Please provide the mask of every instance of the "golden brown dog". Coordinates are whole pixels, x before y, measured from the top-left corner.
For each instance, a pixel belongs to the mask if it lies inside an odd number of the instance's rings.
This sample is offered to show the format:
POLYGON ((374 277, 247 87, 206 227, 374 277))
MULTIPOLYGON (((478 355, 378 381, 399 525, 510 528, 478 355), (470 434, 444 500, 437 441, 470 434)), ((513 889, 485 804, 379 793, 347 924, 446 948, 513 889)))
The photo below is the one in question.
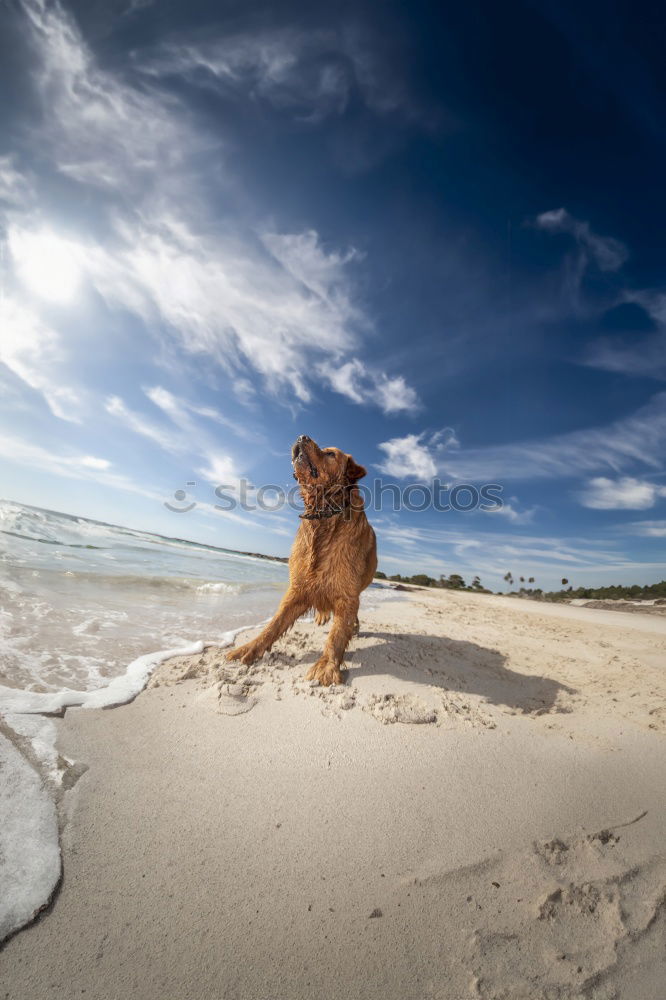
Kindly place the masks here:
POLYGON ((355 483, 366 474, 366 470, 338 448, 320 449, 314 441, 302 434, 292 448, 292 463, 305 508, 289 560, 290 584, 275 616, 258 637, 228 654, 227 660, 240 660, 248 666, 258 660, 297 619, 311 608, 315 610, 317 624, 325 624, 333 613, 333 623, 321 657, 307 673, 306 679, 316 679, 324 686, 342 683, 341 664, 350 639, 358 629, 359 594, 372 582, 377 566, 375 534, 365 515, 362 497, 355 483))

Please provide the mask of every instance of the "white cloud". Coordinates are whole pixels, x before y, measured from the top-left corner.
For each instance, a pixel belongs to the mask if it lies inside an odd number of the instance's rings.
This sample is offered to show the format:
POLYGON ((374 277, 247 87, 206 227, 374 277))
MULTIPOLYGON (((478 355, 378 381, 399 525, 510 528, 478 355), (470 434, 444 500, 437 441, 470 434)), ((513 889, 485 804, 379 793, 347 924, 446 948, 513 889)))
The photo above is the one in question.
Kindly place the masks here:
POLYGON ((662 578, 666 565, 665 560, 643 563, 630 560, 618 549, 618 538, 602 539, 596 544, 587 537, 538 536, 512 533, 510 526, 504 531, 480 531, 470 524, 461 528, 417 527, 383 522, 375 524, 378 536, 381 569, 411 573, 426 572, 434 576, 459 572, 469 581, 478 573, 484 584, 495 589, 507 589, 502 577, 510 570, 515 578, 535 576, 537 586, 546 589, 559 588, 561 578, 566 575, 574 586, 626 582, 632 579, 662 578))
POLYGON ((411 434, 381 443, 378 446, 387 456, 383 463, 376 467, 381 471, 395 478, 415 478, 421 481, 432 479, 440 471, 441 459, 444 453, 459 447, 459 443, 453 428, 447 427, 433 433, 424 431, 419 434, 411 434))
POLYGON ((309 293, 269 257, 253 256, 246 246, 225 241, 222 237, 198 236, 183 223, 176 227, 163 218, 137 231, 131 228, 124 230, 122 244, 110 251, 99 249, 87 259, 92 280, 108 303, 137 313, 151 328, 164 323, 188 354, 208 357, 231 376, 249 366, 258 371, 274 393, 288 386, 302 402, 312 398, 307 378, 312 355, 337 353, 354 345, 356 337, 348 325, 349 314, 345 300, 325 301, 309 293))
POLYGON ((633 534, 640 535, 645 537, 666 538, 666 520, 649 520, 647 521, 634 522, 627 525, 622 525, 622 531, 627 531, 633 534))
POLYGON ((39 125, 42 148, 50 148, 60 171, 75 179, 98 187, 128 190, 129 183, 152 186, 157 175, 164 180, 172 170, 177 170, 186 158, 202 146, 201 136, 195 131, 179 103, 147 88, 141 90, 124 83, 114 74, 100 69, 85 44, 73 18, 57 3, 47 5, 43 0, 21 0, 30 28, 30 37, 37 54, 36 82, 48 108, 48 117, 39 125))
POLYGON ((361 255, 353 248, 342 254, 334 251, 326 253, 320 244, 318 234, 312 230, 307 232, 292 234, 264 233, 260 235, 261 242, 284 269, 316 296, 326 302, 334 302, 337 308, 352 319, 363 319, 359 311, 353 306, 349 298, 349 291, 344 280, 344 266, 361 255))
POLYGON ((529 523, 533 520, 536 509, 534 507, 520 511, 515 505, 515 498, 513 503, 504 503, 499 507, 494 507, 483 512, 490 514, 496 514, 510 522, 516 524, 522 524, 529 523))
POLYGON ((450 428, 443 432, 444 438, 424 432, 390 440, 379 445, 388 457, 379 469, 398 478, 410 477, 431 478, 436 474, 448 481, 480 483, 566 478, 610 470, 616 473, 638 465, 660 471, 666 449, 666 393, 660 393, 631 416, 604 426, 588 428, 548 438, 483 447, 466 448, 461 446, 450 428))
POLYGON ((54 415, 64 420, 75 422, 80 422, 81 397, 79 393, 65 384, 63 375, 64 355, 60 335, 44 324, 34 311, 8 298, 0 298, 0 361, 26 384, 42 395, 54 415))
POLYGON ((161 45, 153 55, 142 53, 141 72, 155 76, 177 76, 197 85, 212 88, 223 95, 266 105, 303 123, 314 125, 345 112, 352 97, 377 116, 400 115, 406 120, 422 117, 408 97, 392 62, 378 54, 378 39, 369 47, 358 31, 302 30, 288 28, 225 35, 211 40, 185 39, 177 44, 161 45))
POLYGON ((623 298, 627 302, 636 303, 644 309, 649 315, 659 326, 666 327, 666 293, 660 290, 648 289, 626 291, 623 298))
POLYGON ((329 384, 332 389, 359 404, 375 404, 387 415, 402 412, 413 412, 420 406, 417 394, 406 382, 402 376, 388 376, 385 372, 371 370, 356 357, 344 363, 329 361, 322 362, 317 369, 321 377, 329 384))
POLYGON ((666 293, 652 289, 627 290, 622 297, 623 302, 637 304, 650 316, 657 328, 638 340, 634 336, 629 343, 607 336, 601 338, 591 346, 584 360, 586 365, 604 370, 659 379, 666 379, 666 293))
POLYGON ((385 453, 386 459, 378 467, 382 472, 395 478, 411 478, 421 481, 433 479, 437 472, 437 466, 427 446, 423 442, 424 435, 411 434, 401 438, 396 438, 380 444, 379 448, 385 453))
POLYGON ((156 386, 145 389, 146 396, 159 408, 164 412, 177 424, 181 424, 188 419, 187 412, 187 405, 167 390, 159 386, 156 386))
POLYGON ((628 251, 621 242, 611 237, 602 237, 593 231, 588 222, 577 219, 563 208, 542 213, 534 220, 535 227, 551 234, 569 234, 575 241, 575 249, 564 257, 562 272, 562 295, 567 307, 577 313, 584 313, 588 305, 581 295, 581 288, 586 272, 592 267, 596 267, 600 272, 609 273, 618 271, 627 259, 628 251))
POLYGON ((11 156, 0 157, 0 202, 4 202, 10 206, 19 205, 25 206, 31 202, 33 193, 31 184, 28 180, 16 167, 11 156))
POLYGON ((406 382, 402 375, 391 377, 381 372, 376 378, 374 398, 384 413, 389 414, 405 411, 411 412, 418 408, 419 402, 417 394, 406 382))
POLYGON ((657 501, 658 497, 666 497, 666 488, 657 486, 653 483, 630 477, 624 477, 614 480, 604 477, 597 477, 589 481, 584 489, 578 495, 581 504, 586 507, 605 510, 620 509, 632 509, 639 510, 651 508, 657 501))
POLYGON ((246 378, 240 378, 236 377, 233 382, 232 386, 234 394, 241 403, 246 406, 252 408, 255 404, 257 392, 251 381, 246 378))
POLYGON ((610 272, 617 271, 625 262, 628 256, 628 252, 625 246, 619 241, 611 237, 602 237, 593 232, 588 222, 579 220, 574 217, 564 208, 541 213, 536 219, 536 227, 551 233, 566 233, 572 235, 578 244, 581 252, 585 257, 586 264, 592 259, 600 270, 610 272))
POLYGON ((111 464, 108 460, 92 456, 85 455, 79 459, 79 464, 85 467, 94 469, 103 470, 110 468, 111 464))
MULTIPOLYGON (((165 352, 209 362, 212 370, 226 373, 239 397, 247 402, 253 393, 248 374, 256 370, 268 392, 310 402, 319 361, 344 362, 358 347, 369 322, 354 299, 351 269, 362 257, 353 247, 342 252, 325 247, 315 231, 284 233, 245 217, 231 205, 246 204, 228 171, 202 170, 202 153, 214 153, 215 163, 220 163, 221 143, 171 92, 161 89, 156 75, 143 77, 140 86, 98 66, 72 18, 58 3, 48 5, 41 0, 23 0, 30 37, 36 56, 35 83, 48 114, 31 133, 43 160, 78 183, 103 189, 103 196, 95 200, 100 242, 67 236, 67 252, 111 309, 125 310, 140 318, 153 335, 162 339, 165 352), (219 214, 220 192, 229 194, 229 216, 212 228, 210 195, 219 214)), ((261 79, 278 83, 272 94, 284 93, 290 65, 301 57, 289 55, 290 38, 276 46, 248 40, 251 51, 225 38, 220 74, 245 81, 248 66, 259 66, 261 79)), ((416 395, 401 377, 376 372, 368 400, 388 412, 408 411, 416 405, 416 395)), ((37 227, 49 225, 43 212, 12 216, 18 246, 37 227)), ((361 56, 366 94, 377 92, 371 67, 361 56)), ((18 182, 9 161, 2 160, 0 172, 14 188, 18 182)), ((323 90, 336 88, 329 70, 318 77, 323 90)))
POLYGON ((117 396, 110 396, 106 400, 104 405, 107 413, 121 421, 126 427, 156 444, 168 453, 177 454, 187 450, 187 443, 181 436, 159 426, 127 407, 123 400, 117 396))
POLYGON ((195 423, 188 412, 188 405, 160 386, 146 391, 149 397, 177 425, 177 431, 159 425, 127 407, 123 400, 116 396, 108 398, 105 403, 106 411, 119 420, 133 432, 151 441, 168 453, 184 458, 189 462, 196 458, 204 460, 197 472, 211 482, 236 486, 240 478, 240 473, 233 458, 226 454, 221 453, 208 434, 195 423))
POLYGON ((200 429, 192 417, 199 416, 228 428, 239 437, 248 440, 257 441, 263 438, 245 425, 231 419, 227 417, 214 407, 206 405, 202 406, 177 396, 161 386, 153 386, 144 389, 145 394, 152 403, 166 414, 179 428, 194 435, 201 434, 200 429))
POLYGON ((54 475, 70 479, 94 482, 106 487, 136 494, 161 503, 163 499, 158 493, 145 489, 123 474, 109 471, 110 463, 103 459, 88 455, 82 455, 72 450, 58 451, 54 448, 43 447, 24 440, 17 436, 0 431, 0 456, 7 461, 35 469, 43 474, 54 475))
POLYGON ((14 270, 20 280, 29 291, 46 300, 58 303, 65 303, 72 299, 80 283, 82 268, 79 260, 80 248, 73 246, 67 241, 48 231, 32 231, 11 226, 8 235, 8 247, 13 260, 14 270))
POLYGON ((344 363, 335 364, 328 362, 322 363, 319 367, 320 374, 327 380, 334 391, 346 396, 354 402, 363 403, 365 399, 362 383, 367 374, 365 367, 358 359, 354 359, 344 363))
POLYGON ((499 445, 451 450, 441 456, 438 463, 440 475, 460 481, 485 482, 571 477, 610 470, 616 473, 635 466, 648 467, 657 470, 661 468, 666 447, 666 393, 660 393, 631 416, 603 426, 587 428, 552 437, 499 445))
POLYGON ((583 362, 587 366, 613 372, 662 380, 666 379, 666 331, 659 331, 650 335, 637 346, 615 343, 607 338, 600 339, 589 350, 583 362))
POLYGON ((239 476, 232 459, 226 454, 213 452, 208 454, 206 464, 198 470, 200 475, 210 482, 216 485, 224 485, 228 487, 234 487, 238 480, 239 476))

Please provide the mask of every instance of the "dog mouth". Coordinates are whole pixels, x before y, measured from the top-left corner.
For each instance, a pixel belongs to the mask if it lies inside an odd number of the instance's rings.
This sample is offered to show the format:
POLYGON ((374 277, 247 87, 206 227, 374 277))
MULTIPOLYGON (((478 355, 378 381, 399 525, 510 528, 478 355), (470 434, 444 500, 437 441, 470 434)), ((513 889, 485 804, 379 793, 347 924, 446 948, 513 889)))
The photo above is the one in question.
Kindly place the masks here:
POLYGON ((292 464, 295 470, 307 469, 312 478, 318 478, 318 470, 309 457, 306 450, 306 445, 313 442, 305 436, 300 436, 292 447, 292 464))

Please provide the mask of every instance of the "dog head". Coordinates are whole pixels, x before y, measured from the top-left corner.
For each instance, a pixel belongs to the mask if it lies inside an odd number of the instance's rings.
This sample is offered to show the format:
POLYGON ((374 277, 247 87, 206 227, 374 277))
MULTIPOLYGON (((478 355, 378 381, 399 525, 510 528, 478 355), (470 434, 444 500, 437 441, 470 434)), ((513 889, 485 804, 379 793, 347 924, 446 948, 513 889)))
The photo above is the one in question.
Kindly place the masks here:
POLYGON ((295 477, 301 486, 327 488, 337 486, 353 486, 356 482, 367 474, 366 469, 354 461, 352 456, 335 447, 321 449, 308 435, 300 435, 292 447, 292 463, 295 477))

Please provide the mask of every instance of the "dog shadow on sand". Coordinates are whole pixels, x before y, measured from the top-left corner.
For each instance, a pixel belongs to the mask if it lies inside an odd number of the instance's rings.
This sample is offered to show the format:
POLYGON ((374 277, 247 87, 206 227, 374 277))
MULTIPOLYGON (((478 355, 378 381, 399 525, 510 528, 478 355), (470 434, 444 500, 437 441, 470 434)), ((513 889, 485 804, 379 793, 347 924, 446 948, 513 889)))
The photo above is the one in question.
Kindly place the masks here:
MULTIPOLYGON (((353 684, 364 678, 386 678, 387 673, 402 682, 432 686, 450 694, 479 695, 489 703, 517 712, 535 714, 568 710, 566 696, 574 695, 576 690, 557 680, 543 675, 519 673, 506 666, 506 657, 499 651, 470 642, 429 635, 402 635, 381 631, 361 631, 351 644, 345 657, 345 683, 353 684)), ((304 665, 312 660, 313 652, 306 652, 298 658, 304 665)))

